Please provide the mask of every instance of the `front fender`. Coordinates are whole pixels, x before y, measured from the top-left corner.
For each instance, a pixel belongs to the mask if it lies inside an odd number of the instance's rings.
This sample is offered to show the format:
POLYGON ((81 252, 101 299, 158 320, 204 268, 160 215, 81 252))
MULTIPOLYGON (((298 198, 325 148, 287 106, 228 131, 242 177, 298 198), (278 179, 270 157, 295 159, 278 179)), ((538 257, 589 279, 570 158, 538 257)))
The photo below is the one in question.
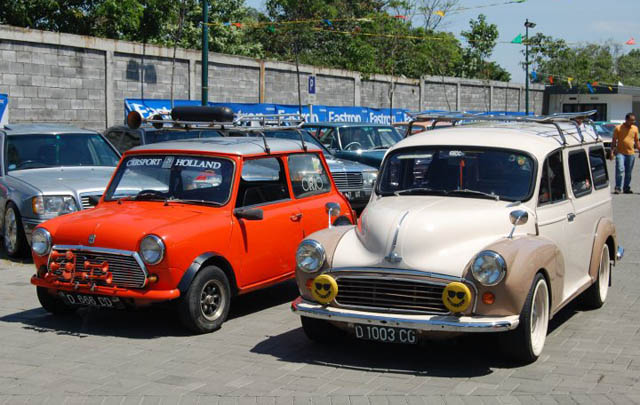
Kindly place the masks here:
POLYGON ((520 314, 536 273, 543 270, 550 287, 552 312, 561 301, 564 275, 564 261, 561 253, 555 243, 548 239, 537 236, 529 235, 513 239, 506 238, 488 245, 484 250, 491 250, 497 252, 505 259, 507 267, 506 277, 497 286, 489 287, 483 286, 473 278, 470 268, 473 259, 466 268, 464 277, 474 283, 478 289, 478 295, 476 313, 481 315, 502 316, 516 315, 520 314), (492 292, 496 301, 492 304, 485 304, 482 299, 483 293, 492 292))
POLYGON ((339 226, 323 229, 312 234, 305 238, 305 240, 311 239, 320 243, 323 247, 325 251, 326 261, 322 268, 318 271, 311 274, 303 271, 296 267, 296 281, 301 295, 306 299, 313 300, 310 291, 306 289, 306 284, 309 279, 312 279, 332 267, 334 253, 340 241, 349 231, 353 232, 355 230, 355 226, 348 226, 339 226))

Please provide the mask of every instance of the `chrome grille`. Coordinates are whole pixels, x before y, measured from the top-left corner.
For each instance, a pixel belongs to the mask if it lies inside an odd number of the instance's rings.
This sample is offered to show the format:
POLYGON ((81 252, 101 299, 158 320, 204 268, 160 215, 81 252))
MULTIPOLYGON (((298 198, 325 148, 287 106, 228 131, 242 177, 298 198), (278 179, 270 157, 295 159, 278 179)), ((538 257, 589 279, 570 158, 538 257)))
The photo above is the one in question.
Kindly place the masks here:
MULTIPOLYGON (((76 255, 76 276, 73 281, 82 284, 90 283, 80 275, 87 272, 84 265, 85 260, 94 265, 98 265, 107 262, 109 266, 108 270, 113 276, 112 284, 108 285, 103 281, 99 280, 95 283, 100 286, 106 286, 126 288, 143 288, 146 282, 146 274, 132 254, 128 255, 78 250, 70 250, 76 255)), ((68 260, 63 255, 54 262, 59 264, 62 269, 68 260)), ((62 270, 51 271, 51 264, 55 261, 50 259, 48 266, 49 271, 58 276, 62 276, 62 270)), ((53 248, 58 252, 64 254, 68 250, 57 249, 53 248)), ((103 275, 103 272, 97 272, 96 275, 103 275)))
POLYGON ((332 172, 331 174, 337 187, 339 190, 356 189, 361 189, 363 186, 363 177, 362 173, 358 172, 338 172, 334 173, 332 172))
POLYGON ((82 196, 81 194, 81 201, 82 209, 87 209, 94 208, 97 204, 93 202, 91 197, 96 197, 98 200, 101 196, 100 194, 92 195, 87 195, 83 194, 82 196))
POLYGON ((406 279, 377 278, 362 276, 363 277, 342 276, 337 279, 338 287, 338 292, 335 303, 343 307, 353 307, 384 311, 389 310, 414 313, 445 314, 449 313, 442 301, 442 295, 445 285, 418 281, 406 279))

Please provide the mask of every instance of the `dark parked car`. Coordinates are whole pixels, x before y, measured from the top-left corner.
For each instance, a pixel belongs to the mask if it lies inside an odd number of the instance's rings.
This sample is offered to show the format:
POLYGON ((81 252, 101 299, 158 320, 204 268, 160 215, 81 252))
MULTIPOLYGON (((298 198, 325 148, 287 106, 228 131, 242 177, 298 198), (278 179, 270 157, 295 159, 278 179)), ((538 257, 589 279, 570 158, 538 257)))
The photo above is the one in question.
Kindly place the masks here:
POLYGON ((302 126, 309 131, 338 158, 356 161, 379 168, 385 153, 388 148, 392 146, 403 138, 396 128, 390 125, 367 123, 341 122, 323 122, 321 123, 307 123, 302 126))
POLYGON ((126 126, 116 126, 108 128, 104 133, 108 140, 122 153, 136 146, 151 144, 160 142, 184 139, 205 138, 220 137, 221 133, 214 129, 171 127, 156 128, 151 125, 144 125, 139 128, 133 129, 126 126))

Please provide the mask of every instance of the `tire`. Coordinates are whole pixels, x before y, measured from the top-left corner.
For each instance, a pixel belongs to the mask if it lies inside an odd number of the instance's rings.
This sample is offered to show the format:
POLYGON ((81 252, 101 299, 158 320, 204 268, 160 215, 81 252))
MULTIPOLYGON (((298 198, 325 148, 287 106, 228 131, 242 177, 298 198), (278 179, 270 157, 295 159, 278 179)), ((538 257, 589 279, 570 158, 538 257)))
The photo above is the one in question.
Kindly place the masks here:
POLYGON ((601 253, 597 279, 584 293, 582 297, 582 305, 589 309, 597 309, 602 307, 607 297, 611 271, 611 263, 608 245, 605 243, 602 249, 601 253))
POLYGON ((25 234, 20 214, 16 206, 13 202, 9 202, 5 210, 4 217, 4 223, 3 238, 5 250, 8 256, 12 258, 21 258, 25 257, 28 249, 28 245, 25 234))
POLYGON ((333 223, 334 226, 343 226, 352 225, 351 221, 345 216, 339 216, 333 223))
POLYGON ((518 327, 515 330, 508 332, 504 335, 505 341, 503 345, 506 354, 512 359, 525 364, 531 363, 537 360, 543 349, 547 334, 550 314, 550 310, 549 289, 545 279, 539 272, 535 277, 527 297, 525 304, 521 313, 518 327))
POLYGON ((178 300, 178 311, 181 322, 191 331, 199 334, 212 332, 220 328, 222 324, 226 319, 229 311, 231 294, 230 285, 227 277, 221 269, 215 266, 206 266, 199 271, 196 275, 185 295, 178 300))
POLYGON ((302 327, 305 334, 312 341, 323 344, 335 342, 344 336, 344 332, 328 322, 324 320, 302 316, 301 321, 302 327))
POLYGON ((61 299, 56 297, 49 293, 48 289, 43 287, 38 286, 36 289, 38 299, 42 307, 48 312, 54 315, 65 315, 70 314, 75 312, 76 308, 68 305, 61 299))

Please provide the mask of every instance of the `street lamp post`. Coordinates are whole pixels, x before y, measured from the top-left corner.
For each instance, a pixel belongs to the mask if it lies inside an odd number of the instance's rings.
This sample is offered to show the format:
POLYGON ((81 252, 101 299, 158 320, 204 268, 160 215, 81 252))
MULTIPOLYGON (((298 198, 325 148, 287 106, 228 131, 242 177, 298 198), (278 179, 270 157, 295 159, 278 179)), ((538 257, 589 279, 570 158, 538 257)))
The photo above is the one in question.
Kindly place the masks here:
POLYGON ((525 89, 525 109, 526 115, 529 115, 529 51, 528 32, 529 28, 535 28, 536 24, 526 19, 524 26, 525 26, 525 64, 526 68, 525 89))
POLYGON ((201 105, 206 106, 208 102, 208 6, 208 0, 202 0, 202 16, 203 20, 202 27, 202 49, 201 80, 201 105))

